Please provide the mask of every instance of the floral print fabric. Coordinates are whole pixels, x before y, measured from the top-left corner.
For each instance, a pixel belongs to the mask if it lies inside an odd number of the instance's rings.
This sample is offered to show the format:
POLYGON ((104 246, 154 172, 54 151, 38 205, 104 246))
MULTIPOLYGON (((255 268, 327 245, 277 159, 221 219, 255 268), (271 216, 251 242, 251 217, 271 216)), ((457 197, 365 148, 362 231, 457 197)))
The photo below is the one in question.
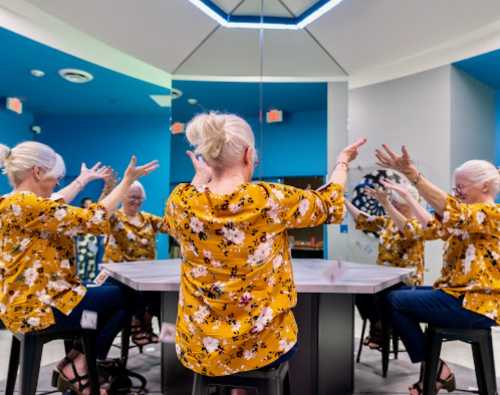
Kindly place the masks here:
POLYGON ((9 331, 21 333, 44 329, 54 324, 53 307, 68 315, 85 295, 86 290, 75 273, 74 236, 88 233, 101 234, 109 231, 106 209, 96 204, 87 210, 67 205, 62 202, 42 198, 32 193, 23 192, 10 194, 0 198, 0 318, 9 331))
POLYGON ((160 229, 162 222, 162 218, 145 212, 139 212, 135 218, 129 218, 121 209, 115 213, 110 218, 111 233, 106 243, 105 254, 103 258, 105 262, 126 262, 144 260, 154 260, 156 256, 156 235, 160 229))
POLYGON ((416 269, 416 273, 408 278, 407 284, 413 286, 423 285, 424 269, 424 241, 421 237, 421 228, 416 220, 409 220, 406 225, 404 232, 400 232, 397 226, 390 217, 384 216, 369 216, 363 213, 356 218, 356 228, 360 230, 376 233, 379 237, 379 241, 377 263, 381 265, 416 269))
POLYGON ((186 184, 179 185, 172 193, 168 201, 164 218, 164 229, 177 239, 181 246, 183 259, 177 324, 176 347, 179 359, 188 368, 204 375, 226 375, 260 368, 276 360, 297 342, 297 328, 292 311, 297 300, 287 236, 287 228, 310 227, 325 223, 340 223, 344 214, 343 191, 340 186, 331 184, 319 192, 303 190, 283 185, 259 182, 241 185, 233 194, 221 195, 186 184))

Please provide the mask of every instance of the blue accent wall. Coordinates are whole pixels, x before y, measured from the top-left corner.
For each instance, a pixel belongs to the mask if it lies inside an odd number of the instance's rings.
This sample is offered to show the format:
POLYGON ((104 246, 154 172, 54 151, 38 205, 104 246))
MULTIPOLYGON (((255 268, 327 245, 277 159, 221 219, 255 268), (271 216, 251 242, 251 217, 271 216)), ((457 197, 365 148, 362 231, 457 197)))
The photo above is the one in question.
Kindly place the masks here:
MULTIPOLYGON (((255 134, 260 163, 255 172, 255 178, 270 179, 291 176, 310 176, 327 175, 327 111, 310 111, 304 112, 284 113, 284 123, 270 124, 265 124, 261 133, 258 118, 252 117, 245 117, 252 127, 255 134)), ((193 175, 193 170, 189 159, 185 154, 185 150, 191 149, 184 133, 172 136, 171 179, 172 184, 190 181, 193 175)))
MULTIPOLYGON (((6 145, 11 148, 20 142, 32 139, 31 127, 33 122, 33 116, 29 111, 24 111, 23 114, 18 114, 5 109, 0 109, 0 144, 6 145)), ((0 195, 8 193, 11 189, 6 176, 0 175, 0 195)))
MULTIPOLYGON (((140 164, 156 159, 160 160, 160 168, 141 180, 147 192, 147 199, 144 204, 143 210, 162 216, 165 202, 170 190, 170 143, 169 116, 42 116, 37 119, 43 130, 38 140, 49 145, 62 155, 66 161, 67 171, 66 183, 72 181, 79 173, 81 163, 86 162, 89 166, 99 161, 114 168, 121 175, 125 169, 132 154, 136 154, 140 164)), ((86 196, 96 199, 103 185, 98 182, 94 182, 85 189, 75 200, 72 204, 79 205, 80 199, 86 196)), ((166 258, 168 250, 168 238, 164 235, 160 235, 158 239, 158 258, 166 258)))

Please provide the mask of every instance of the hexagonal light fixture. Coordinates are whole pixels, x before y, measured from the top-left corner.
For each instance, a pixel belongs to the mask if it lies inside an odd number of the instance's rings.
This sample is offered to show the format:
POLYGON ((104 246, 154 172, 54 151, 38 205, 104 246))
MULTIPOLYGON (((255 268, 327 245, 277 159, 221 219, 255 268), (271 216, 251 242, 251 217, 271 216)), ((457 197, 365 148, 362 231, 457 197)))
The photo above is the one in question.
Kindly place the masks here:
POLYGON ((296 30, 302 29, 342 2, 344 0, 319 0, 297 17, 284 17, 233 15, 228 14, 211 0, 188 0, 208 16, 213 19, 222 26, 228 28, 267 29, 296 30))

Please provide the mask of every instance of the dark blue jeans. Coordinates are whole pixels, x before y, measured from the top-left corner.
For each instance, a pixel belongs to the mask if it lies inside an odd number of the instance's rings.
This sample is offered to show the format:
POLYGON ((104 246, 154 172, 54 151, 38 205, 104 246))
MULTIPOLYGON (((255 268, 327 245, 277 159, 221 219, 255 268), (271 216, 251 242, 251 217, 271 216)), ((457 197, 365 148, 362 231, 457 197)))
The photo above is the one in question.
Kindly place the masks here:
POLYGON ((97 312, 97 328, 96 351, 98 359, 105 359, 115 338, 122 328, 130 322, 130 313, 127 309, 127 300, 124 296, 121 288, 113 285, 105 285, 98 287, 94 287, 88 288, 85 296, 82 300, 73 310, 68 316, 53 308, 56 323, 47 329, 56 331, 65 330, 75 330, 81 328, 81 317, 84 310, 97 312))
POLYGON ((387 300, 393 328, 402 340, 413 363, 423 362, 425 358, 426 338, 419 324, 424 323, 442 327, 465 329, 485 329, 497 325, 494 321, 485 316, 473 312, 462 307, 462 298, 456 298, 442 291, 428 287, 419 287, 415 288, 406 288, 390 292, 387 296, 387 300))

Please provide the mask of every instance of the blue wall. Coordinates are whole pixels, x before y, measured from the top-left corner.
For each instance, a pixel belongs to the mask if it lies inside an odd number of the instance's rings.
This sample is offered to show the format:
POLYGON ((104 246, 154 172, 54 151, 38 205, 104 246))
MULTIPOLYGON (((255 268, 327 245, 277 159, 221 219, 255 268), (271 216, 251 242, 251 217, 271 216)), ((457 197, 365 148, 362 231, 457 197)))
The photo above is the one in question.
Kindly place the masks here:
POLYGON ((496 114, 496 150, 495 148, 496 155, 495 153, 496 163, 497 167, 500 167, 500 91, 497 91, 495 96, 496 114))
MULTIPOLYGON (((327 111, 310 111, 306 112, 284 113, 284 123, 272 124, 265 124, 261 135, 259 123, 257 118, 246 118, 254 130, 260 163, 255 172, 255 177, 268 179, 291 176, 308 176, 327 175, 327 111)), ((185 154, 186 150, 190 148, 184 134, 172 136, 172 145, 171 180, 172 184, 189 181, 193 175, 193 170, 189 160, 185 154)))
MULTIPOLYGON (((33 115, 29 112, 25 111, 20 115, 5 109, 0 109, 0 143, 6 145, 11 148, 20 142, 32 139, 31 127, 33 122, 33 115)), ((11 189, 6 176, 0 175, 0 196, 10 191, 11 189)))
MULTIPOLYGON (((104 164, 111 166, 121 175, 125 169, 131 155, 136 154, 140 164, 157 158, 160 162, 160 168, 148 176, 141 180, 146 190, 148 196, 144 206, 144 210, 158 215, 162 214, 166 198, 168 197, 170 184, 170 143, 169 116, 42 116, 36 119, 43 129, 39 140, 51 146, 65 158, 67 169, 67 176, 65 181, 69 182, 79 174, 81 162, 86 162, 89 166, 99 160, 104 164)), ((78 205, 82 196, 89 196, 95 199, 100 192, 101 184, 94 182, 81 193, 73 203, 78 205)), ((160 235, 158 245, 158 258, 167 258, 168 242, 166 236, 160 235)))

